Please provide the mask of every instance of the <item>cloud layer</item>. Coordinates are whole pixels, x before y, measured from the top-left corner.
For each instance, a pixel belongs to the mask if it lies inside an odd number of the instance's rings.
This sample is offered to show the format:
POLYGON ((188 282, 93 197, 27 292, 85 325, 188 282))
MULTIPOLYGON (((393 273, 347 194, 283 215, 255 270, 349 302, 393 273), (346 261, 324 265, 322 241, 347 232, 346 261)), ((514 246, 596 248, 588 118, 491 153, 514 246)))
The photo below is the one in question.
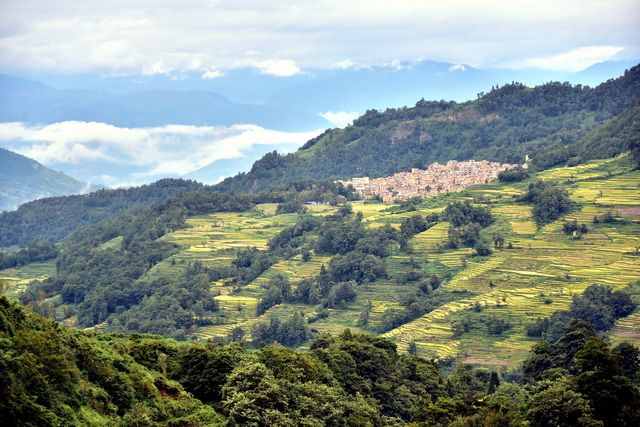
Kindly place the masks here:
POLYGON ((166 0, 57 1, 27 0, 3 0, 0 5, 0 68, 69 72, 140 73, 148 75, 197 71, 204 78, 214 78, 226 70, 241 67, 254 67, 264 73, 282 77, 291 76, 312 68, 333 68, 390 64, 429 59, 481 66, 530 63, 538 67, 557 69, 578 69, 591 62, 621 55, 631 59, 640 56, 640 5, 637 0, 566 0, 524 0, 515 2, 462 0, 443 2, 412 0, 390 3, 384 0, 349 1, 325 0, 298 2, 283 1, 189 0, 178 2, 166 0))
POLYGON ((542 57, 537 57, 515 62, 513 65, 516 68, 537 68, 558 71, 578 72, 583 70, 596 63, 608 60, 624 50, 621 46, 587 46, 574 49, 569 51, 542 57))
POLYGON ((321 132, 285 132, 270 130, 254 125, 242 124, 225 127, 171 125, 147 128, 123 128, 104 123, 67 121, 44 126, 29 126, 22 123, 0 123, 0 145, 50 166, 64 170, 72 170, 91 165, 93 176, 101 176, 101 183, 109 185, 139 184, 167 176, 182 176, 222 159, 240 158, 254 146, 260 144, 277 145, 285 151, 292 151, 321 132), (117 176, 112 175, 115 170, 119 171, 117 176))

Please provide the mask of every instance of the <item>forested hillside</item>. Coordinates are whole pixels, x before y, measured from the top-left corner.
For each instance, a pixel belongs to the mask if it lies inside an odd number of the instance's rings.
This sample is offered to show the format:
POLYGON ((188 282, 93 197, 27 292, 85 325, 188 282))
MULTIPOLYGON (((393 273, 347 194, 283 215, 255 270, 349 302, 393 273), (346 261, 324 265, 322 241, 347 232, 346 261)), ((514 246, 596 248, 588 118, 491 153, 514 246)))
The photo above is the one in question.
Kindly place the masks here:
POLYGON ((69 194, 79 193, 87 189, 87 185, 59 172, 54 171, 31 159, 4 149, 0 148, 0 211, 15 209, 21 204, 33 200, 46 197, 59 196, 69 194))
POLYGON ((191 181, 165 179, 149 185, 127 189, 101 190, 89 194, 47 198, 24 204, 16 211, 0 213, 0 246, 24 245, 35 240, 59 241, 67 237, 80 226, 93 224, 129 209, 148 207, 167 200, 183 192, 201 189, 204 185, 191 181))
POLYGON ((446 367, 420 357, 399 354, 394 344, 386 339, 352 333, 347 329, 338 336, 321 336, 304 352, 287 349, 276 344, 251 352, 241 345, 189 344, 156 337, 101 335, 70 330, 50 322, 0 298, 0 415, 5 426, 110 425, 135 426, 191 426, 240 425, 263 426, 307 425, 348 426, 521 426, 632 427, 640 423, 639 349, 624 343, 612 347, 587 323, 572 320, 557 340, 540 342, 517 370, 503 373, 461 365, 446 367))
POLYGON ((569 162, 573 164, 590 159, 603 158, 620 153, 626 149, 624 138, 610 138, 605 143, 593 134, 618 132, 620 123, 628 124, 631 116, 637 124, 638 109, 634 108, 640 95, 640 66, 635 66, 618 79, 610 80, 594 88, 564 83, 550 83, 532 88, 516 83, 494 88, 489 92, 479 94, 477 100, 464 103, 420 101, 412 108, 389 109, 381 113, 371 109, 345 129, 333 129, 308 142, 296 153, 285 155, 270 153, 255 163, 251 171, 226 180, 218 186, 221 191, 233 191, 262 189, 308 179, 328 179, 358 176, 383 176, 412 167, 423 167, 435 161, 482 159, 522 164, 527 154, 536 168, 545 168, 569 162))
POLYGON ((503 182, 479 186, 425 200, 411 200, 399 205, 387 205, 374 201, 353 201, 353 194, 339 185, 314 184, 292 186, 289 190, 245 195, 222 194, 207 188, 178 195, 166 203, 116 216, 79 230, 54 248, 40 243, 2 257, 9 270, 0 270, 0 283, 4 281, 7 292, 39 312, 66 324, 110 331, 162 334, 166 336, 248 342, 257 347, 276 341, 288 346, 303 346, 320 333, 338 333, 344 328, 392 337, 401 350, 446 360, 460 358, 474 365, 512 367, 523 360, 529 348, 546 333, 557 338, 568 315, 592 322, 598 331, 638 342, 634 335, 624 335, 638 326, 638 289, 633 283, 640 279, 637 211, 640 177, 631 156, 627 155, 534 173, 523 171, 500 176, 503 182), (605 287, 584 301, 577 297, 592 285, 605 287))
MULTIPOLYGON (((198 263, 181 264, 177 275, 158 274, 156 266, 178 251, 180 246, 161 238, 169 233, 185 227, 187 218, 204 214, 251 211, 257 203, 272 202, 299 207, 306 198, 310 200, 324 199, 331 203, 353 197, 352 193, 334 184, 310 184, 296 191, 264 193, 250 196, 219 193, 202 186, 196 191, 186 191, 165 202, 126 211, 79 229, 59 244, 59 250, 46 244, 32 244, 20 251, 0 255, 0 269, 55 259, 55 274, 41 282, 34 283, 21 296, 22 303, 35 306, 40 313, 51 316, 73 317, 77 326, 87 327, 96 326, 108 320, 114 329, 132 331, 161 333, 165 335, 184 337, 196 327, 211 324, 211 319, 219 310, 209 283, 218 274, 198 263)), ((236 273, 258 274, 241 265, 236 273)))

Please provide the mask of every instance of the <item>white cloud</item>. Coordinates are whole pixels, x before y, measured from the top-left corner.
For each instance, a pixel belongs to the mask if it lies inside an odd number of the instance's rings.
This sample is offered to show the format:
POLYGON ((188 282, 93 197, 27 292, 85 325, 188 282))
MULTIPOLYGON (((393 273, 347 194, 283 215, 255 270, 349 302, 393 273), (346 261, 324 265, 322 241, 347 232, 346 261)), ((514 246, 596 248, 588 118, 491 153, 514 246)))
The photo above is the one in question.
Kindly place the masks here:
POLYGON ((612 58, 624 50, 624 48, 619 46, 588 46, 576 48, 566 52, 542 57, 531 58, 517 62, 514 65, 519 68, 531 67, 559 71, 567 71, 574 72, 581 71, 595 64, 608 60, 612 58))
POLYGON ((453 72, 460 71, 464 71, 467 69, 465 65, 461 64, 456 64, 449 67, 448 71, 453 72))
POLYGON ((221 77, 225 74, 224 73, 218 70, 206 70, 201 76, 202 79, 213 79, 221 77))
MULTIPOLYGON (((600 0, 524 0, 513 2, 498 0, 454 0, 443 2, 412 0, 397 2, 391 8, 387 0, 296 2, 273 0, 268 2, 223 0, 210 1, 186 0, 177 7, 171 0, 112 0, 108 2, 93 0, 60 0, 45 2, 41 0, 2 0, 0 8, 0 67, 7 69, 47 71, 119 73, 140 74, 221 71, 250 65, 272 75, 291 76, 303 69, 342 67, 354 64, 364 67, 391 63, 395 60, 410 63, 423 58, 481 66, 514 63, 531 57, 540 60, 557 55, 558 50, 568 52, 583 46, 620 46, 628 59, 640 56, 640 8, 637 0, 604 1, 600 0)), ((557 58, 540 65, 556 67, 557 58)))
POLYGON ((298 74, 302 71, 298 66, 294 60, 269 60, 257 62, 255 65, 262 73, 279 77, 289 77, 298 74))
POLYGON ((144 65, 142 69, 142 74, 150 76, 155 75, 168 74, 174 70, 170 67, 164 64, 163 61, 158 61, 148 65, 144 65))
POLYGON ((361 113, 355 112, 333 112, 329 111, 319 114, 324 118, 331 123, 334 127, 343 128, 351 124, 355 119, 361 115, 361 113))
POLYGON ((163 176, 180 176, 190 173, 218 160, 244 157, 245 152, 258 144, 278 145, 294 149, 319 134, 321 130, 308 132, 285 132, 272 130, 249 124, 240 124, 226 127, 174 125, 145 128, 123 128, 103 123, 69 121, 43 126, 31 126, 20 123, 0 123, 0 145, 50 166, 79 166, 94 165, 93 177, 105 184, 150 182, 163 176), (123 176, 114 177, 116 170, 126 170, 123 176))
POLYGON ((334 68, 341 69, 349 69, 358 68, 356 63, 353 61, 349 59, 345 59, 337 62, 333 65, 334 68))

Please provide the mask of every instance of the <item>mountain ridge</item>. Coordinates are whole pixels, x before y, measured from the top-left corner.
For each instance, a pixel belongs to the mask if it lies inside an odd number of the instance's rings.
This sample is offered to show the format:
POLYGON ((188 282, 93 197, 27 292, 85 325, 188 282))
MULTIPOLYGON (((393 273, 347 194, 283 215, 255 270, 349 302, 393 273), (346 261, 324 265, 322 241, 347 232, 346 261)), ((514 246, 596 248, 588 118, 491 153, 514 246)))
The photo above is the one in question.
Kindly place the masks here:
POLYGON ((14 209, 24 203, 37 199, 83 192, 89 189, 88 185, 64 174, 47 168, 34 160, 11 151, 0 148, 0 211, 14 209))
MULTIPOLYGON (((598 150, 588 153, 581 149, 581 138, 633 106, 640 97, 640 66, 635 66, 618 78, 609 80, 594 88, 555 82, 531 88, 519 83, 492 88, 491 92, 479 94, 477 100, 460 103, 449 101, 420 101, 413 107, 387 109, 383 112, 369 110, 344 129, 331 129, 309 141, 297 152, 284 156, 271 152, 255 163, 250 172, 227 179, 218 185, 219 191, 252 191, 286 185, 296 181, 310 179, 337 179, 358 176, 385 176, 412 167, 424 167, 435 161, 480 159, 520 164, 528 154, 537 167, 543 168, 556 165, 577 156, 589 159, 609 156, 598 150)), ((626 149, 623 145, 607 149, 618 154, 626 149)))

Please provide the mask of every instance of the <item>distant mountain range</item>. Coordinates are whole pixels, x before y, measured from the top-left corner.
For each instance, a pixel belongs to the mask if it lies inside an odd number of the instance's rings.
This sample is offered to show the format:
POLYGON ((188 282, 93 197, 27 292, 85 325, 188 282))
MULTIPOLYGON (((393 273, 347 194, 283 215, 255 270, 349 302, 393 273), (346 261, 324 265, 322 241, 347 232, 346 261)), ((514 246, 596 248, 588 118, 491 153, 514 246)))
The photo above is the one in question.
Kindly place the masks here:
POLYGON ((31 159, 4 149, 0 148, 0 211, 16 209, 22 203, 46 197, 57 196, 79 193, 89 189, 87 185, 64 174, 50 169, 31 159))
POLYGON ((335 125, 320 115, 327 112, 363 112, 368 109, 412 105, 419 99, 464 101, 474 99, 477 94, 495 85, 517 81, 532 85, 553 81, 566 81, 576 84, 595 85, 619 75, 634 63, 629 61, 605 62, 576 73, 529 69, 478 69, 465 65, 426 61, 388 66, 326 70, 312 70, 286 78, 265 75, 249 69, 232 70, 217 78, 207 80, 195 74, 141 76, 59 75, 34 74, 23 76, 0 75, 0 90, 3 94, 0 104, 0 122, 14 121, 43 124, 70 120, 103 122, 118 126, 143 127, 171 124, 204 125, 227 125, 239 123, 250 123, 277 130, 311 130, 335 125))

